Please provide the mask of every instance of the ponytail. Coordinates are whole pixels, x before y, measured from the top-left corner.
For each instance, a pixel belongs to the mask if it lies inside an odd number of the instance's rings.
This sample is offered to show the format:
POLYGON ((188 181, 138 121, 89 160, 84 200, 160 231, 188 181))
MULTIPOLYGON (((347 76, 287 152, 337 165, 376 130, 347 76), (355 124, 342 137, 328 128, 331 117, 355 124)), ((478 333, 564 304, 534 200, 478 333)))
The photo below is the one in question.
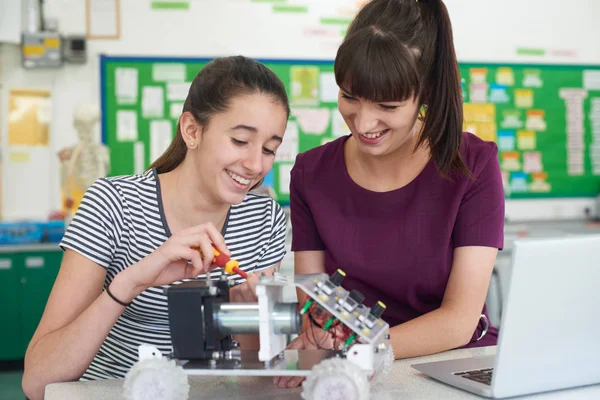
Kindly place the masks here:
POLYGON ((434 39, 435 43, 434 50, 430 63, 426 71, 424 93, 422 97, 426 110, 423 129, 418 145, 427 141, 431 149, 431 153, 440 171, 444 176, 448 176, 451 172, 460 172, 472 176, 460 155, 460 148, 462 140, 463 120, 463 103, 459 69, 453 41, 452 27, 447 9, 441 0, 418 0, 424 21, 427 30, 436 32, 434 39))

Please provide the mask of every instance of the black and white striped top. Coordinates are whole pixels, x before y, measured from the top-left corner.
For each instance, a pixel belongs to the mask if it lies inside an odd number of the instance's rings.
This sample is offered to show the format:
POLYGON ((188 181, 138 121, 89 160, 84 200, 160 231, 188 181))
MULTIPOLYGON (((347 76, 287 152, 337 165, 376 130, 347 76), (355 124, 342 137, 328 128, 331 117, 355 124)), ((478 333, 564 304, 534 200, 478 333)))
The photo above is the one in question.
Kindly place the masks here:
MULTIPOLYGON (((163 244, 171 234, 165 219, 160 193, 160 184, 155 170, 150 170, 143 174, 98 179, 87 191, 61 242, 62 249, 69 248, 87 257, 107 270, 104 287, 110 284, 116 274, 139 261, 163 244)), ((166 297, 161 286, 149 288, 133 300, 132 304, 126 308, 114 326, 81 380, 122 378, 138 359, 138 346, 143 343, 154 345, 164 353, 172 352, 166 297)), ((240 262, 240 268, 247 271, 256 271, 273 266, 282 260, 285 253, 286 218, 282 209, 271 197, 249 193, 242 203, 230 207, 222 233, 233 258, 240 262)), ((237 275, 232 275, 230 279, 243 280, 237 275)), ((219 269, 212 273, 216 276, 221 275, 219 269)))

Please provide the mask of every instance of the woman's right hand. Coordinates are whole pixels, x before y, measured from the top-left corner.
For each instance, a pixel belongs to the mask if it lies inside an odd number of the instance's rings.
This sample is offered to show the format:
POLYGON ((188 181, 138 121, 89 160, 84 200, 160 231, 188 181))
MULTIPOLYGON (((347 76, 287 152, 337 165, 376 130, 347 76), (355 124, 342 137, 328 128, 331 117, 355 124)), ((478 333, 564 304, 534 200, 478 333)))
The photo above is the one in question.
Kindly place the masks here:
MULTIPOLYGON (((301 332, 294 340, 292 340, 286 348, 288 349, 303 350, 312 350, 320 348, 327 349, 333 349, 335 344, 332 333, 324 332, 316 326, 309 326, 306 331, 301 332)), ((279 376, 274 378, 274 384, 281 388, 294 388, 300 385, 306 378, 302 376, 291 377, 293 376, 279 376)))
POLYGON ((150 287, 170 284, 183 279, 192 278, 208 272, 217 267, 212 262, 214 255, 212 246, 226 254, 230 255, 222 235, 212 223, 205 223, 175 233, 156 250, 139 263, 134 264, 118 275, 126 275, 128 285, 136 295, 150 287))

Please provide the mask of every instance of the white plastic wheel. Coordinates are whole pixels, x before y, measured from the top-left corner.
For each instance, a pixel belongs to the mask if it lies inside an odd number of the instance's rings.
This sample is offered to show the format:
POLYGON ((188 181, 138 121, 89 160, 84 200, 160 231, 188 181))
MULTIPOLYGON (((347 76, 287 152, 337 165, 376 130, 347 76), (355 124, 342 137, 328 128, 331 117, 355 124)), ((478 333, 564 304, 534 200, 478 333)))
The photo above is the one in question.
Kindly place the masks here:
POLYGON ((306 400, 367 400, 369 397, 369 383, 365 374, 359 367, 346 360, 339 358, 330 358, 322 361, 313 368, 311 373, 303 383, 303 387, 302 398, 306 400))
POLYGON ((124 385, 124 395, 127 400, 187 400, 189 395, 189 385, 187 376, 181 367, 176 365, 175 361, 159 357, 153 358, 142 358, 131 369, 126 375, 124 385))
POLYGON ((371 385, 375 386, 376 385, 381 385, 390 371, 393 363, 395 360, 393 350, 391 344, 387 344, 386 348, 387 349, 383 350, 384 354, 382 362, 377 369, 374 377, 371 381, 371 385))

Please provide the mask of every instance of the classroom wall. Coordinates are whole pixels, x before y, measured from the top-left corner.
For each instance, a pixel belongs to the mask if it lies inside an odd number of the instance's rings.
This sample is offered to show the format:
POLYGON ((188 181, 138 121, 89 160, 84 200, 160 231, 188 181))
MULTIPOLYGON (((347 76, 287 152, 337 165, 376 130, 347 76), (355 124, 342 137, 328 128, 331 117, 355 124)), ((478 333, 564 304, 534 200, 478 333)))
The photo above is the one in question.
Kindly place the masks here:
MULTIPOLYGON (((2 213, 4 219, 45 218, 51 211, 60 208, 60 200, 57 150, 76 143, 76 134, 72 127, 72 113, 75 106, 83 101, 99 104, 99 54, 208 57, 241 53, 255 58, 333 59, 342 37, 340 26, 327 26, 319 23, 321 17, 351 17, 362 0, 298 0, 292 3, 307 6, 307 13, 275 13, 272 5, 244 0, 192 0, 189 10, 155 10, 150 7, 151 0, 121 0, 121 40, 89 40, 88 45, 88 62, 84 65, 66 65, 58 70, 41 70, 29 71, 20 67, 19 47, 13 44, 0 44, 0 133, 2 137, 2 213), (6 150, 8 92, 10 88, 39 88, 52 90, 51 146, 30 152, 29 163, 12 162, 6 150), (169 27, 157 29, 159 23, 169 27)), ((600 14, 600 1, 593 0, 446 0, 454 26, 456 48, 460 61, 493 62, 592 64, 600 65, 600 48, 597 44, 600 28, 597 19, 600 14), (526 55, 527 49, 542 51, 544 55, 526 55)), ((593 199, 530 200, 507 201, 507 217, 514 220, 583 217, 585 208, 595 207, 593 199)), ((85 0, 45 0, 46 17, 57 18, 61 33, 84 33, 86 29, 85 0)))

